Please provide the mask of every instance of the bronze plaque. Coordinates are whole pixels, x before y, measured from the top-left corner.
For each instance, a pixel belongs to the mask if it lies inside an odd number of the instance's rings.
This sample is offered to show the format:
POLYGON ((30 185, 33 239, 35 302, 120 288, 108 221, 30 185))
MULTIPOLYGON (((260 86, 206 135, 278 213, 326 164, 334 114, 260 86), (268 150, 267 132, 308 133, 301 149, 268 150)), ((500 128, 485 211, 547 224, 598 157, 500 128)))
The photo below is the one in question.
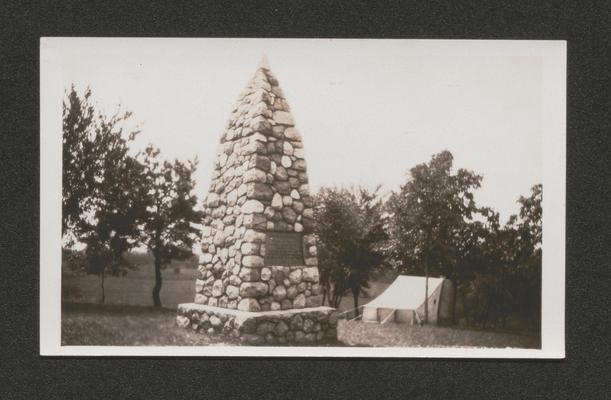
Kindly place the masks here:
POLYGON ((271 232, 266 232, 265 255, 265 266, 291 266, 304 265, 302 237, 302 233, 271 232))

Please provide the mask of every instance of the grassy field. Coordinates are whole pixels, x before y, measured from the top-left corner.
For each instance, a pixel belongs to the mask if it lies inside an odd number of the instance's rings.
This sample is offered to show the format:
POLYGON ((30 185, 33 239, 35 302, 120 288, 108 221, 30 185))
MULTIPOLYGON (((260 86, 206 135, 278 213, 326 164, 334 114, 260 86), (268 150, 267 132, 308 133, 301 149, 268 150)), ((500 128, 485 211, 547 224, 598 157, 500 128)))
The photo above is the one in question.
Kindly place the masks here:
MULTIPOLYGON (((112 305, 149 306, 153 304, 152 297, 152 290, 154 283, 153 266, 147 266, 137 271, 129 271, 126 277, 117 277, 111 276, 105 278, 105 303, 112 305)), ((195 278, 196 270, 184 268, 177 274, 170 268, 161 272, 163 281, 161 293, 163 307, 175 309, 178 304, 193 301, 195 290, 195 278)), ((101 303, 101 295, 100 278, 95 275, 81 275, 63 274, 62 279, 62 294, 64 302, 77 303, 101 303)))
MULTIPOLYGON (((77 274, 66 270, 62 278, 63 307, 62 312, 62 345, 178 345, 191 346, 237 344, 230 341, 222 341, 175 326, 176 308, 179 303, 192 302, 194 297, 196 268, 183 264, 173 265, 163 271, 163 284, 161 292, 163 309, 153 309, 151 291, 154 283, 153 266, 144 262, 137 271, 129 271, 125 277, 106 277, 105 282, 106 304, 100 304, 101 296, 100 280, 98 276, 77 274)), ((457 328, 433 326, 418 327, 405 324, 394 324, 382 325, 357 322, 340 321, 338 331, 339 345, 364 346, 413 346, 434 347, 447 346, 488 347, 518 347, 535 348, 541 346, 538 337, 506 332, 495 332, 457 328)), ((395 278, 395 273, 387 272, 375 276, 370 285, 367 296, 359 299, 359 304, 366 304, 385 290, 395 278)), ((352 296, 345 296, 338 307, 339 313, 354 308, 352 296)))
MULTIPOLYGON (((152 265, 141 265, 138 270, 130 271, 123 277, 115 277, 111 276, 105 278, 105 303, 111 305, 146 306, 152 306, 152 296, 151 292, 154 284, 154 271, 152 265)), ((163 308, 174 309, 181 303, 193 302, 195 292, 195 285, 196 269, 177 265, 178 274, 172 266, 162 271, 163 283, 161 293, 163 308)), ((93 275, 75 274, 65 270, 62 279, 62 291, 63 301, 69 303, 80 303, 95 304, 101 302, 101 294, 100 277, 93 275)), ((370 283, 367 297, 363 296, 359 299, 359 304, 367 303, 385 290, 395 278, 395 274, 391 273, 376 275, 376 280, 370 283)), ((350 310, 354 307, 352 296, 345 296, 338 307, 340 311, 350 310)))
POLYGON ((500 348, 510 347, 517 348, 540 348, 540 341, 539 337, 505 332, 496 332, 440 326, 433 325, 423 326, 404 324, 387 324, 383 325, 358 321, 352 321, 340 320, 338 324, 338 339, 346 345, 353 346, 392 347, 477 347, 500 348))
POLYGON ((62 345, 100 345, 129 346, 197 346, 220 345, 234 345, 238 344, 225 338, 221 339, 200 334, 194 331, 177 327, 175 322, 176 316, 175 310, 167 309, 155 309, 151 307, 104 305, 81 304, 65 303, 62 308, 62 345))

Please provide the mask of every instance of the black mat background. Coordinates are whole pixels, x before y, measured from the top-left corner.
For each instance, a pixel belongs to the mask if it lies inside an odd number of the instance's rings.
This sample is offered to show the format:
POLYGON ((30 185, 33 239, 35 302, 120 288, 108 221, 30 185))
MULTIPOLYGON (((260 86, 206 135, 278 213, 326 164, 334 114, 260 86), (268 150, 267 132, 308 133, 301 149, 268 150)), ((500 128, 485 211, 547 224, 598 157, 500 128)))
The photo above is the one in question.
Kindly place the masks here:
POLYGON ((69 1, 32 3, 5 0, 0 6, 0 112, 2 141, 0 157, 1 251, 0 309, 2 340, 0 347, 0 399, 119 398, 344 398, 570 398, 610 398, 609 360, 610 212, 610 65, 611 18, 609 2, 578 1, 513 1, 310 2, 286 1, 180 2, 134 1, 122 3, 69 1), (568 39, 567 284, 567 360, 561 361, 350 359, 88 358, 43 358, 38 356, 39 100, 39 36, 287 37, 524 39, 568 39))

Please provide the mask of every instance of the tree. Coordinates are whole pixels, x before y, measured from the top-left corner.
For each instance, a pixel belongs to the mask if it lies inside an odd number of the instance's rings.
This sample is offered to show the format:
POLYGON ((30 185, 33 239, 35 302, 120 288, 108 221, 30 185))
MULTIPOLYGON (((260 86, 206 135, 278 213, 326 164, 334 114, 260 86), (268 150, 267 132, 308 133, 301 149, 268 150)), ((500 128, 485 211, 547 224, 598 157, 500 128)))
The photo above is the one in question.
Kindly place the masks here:
POLYGON ((65 241, 69 246, 78 243, 87 245, 85 269, 89 273, 97 274, 101 277, 102 301, 104 301, 104 278, 106 273, 117 274, 132 266, 123 258, 124 253, 137 244, 138 235, 137 222, 144 210, 142 191, 136 190, 142 176, 142 168, 136 159, 130 155, 128 143, 134 140, 139 130, 124 130, 124 124, 131 117, 131 113, 123 111, 119 108, 115 114, 109 117, 95 109, 91 101, 91 92, 88 88, 81 97, 73 86, 67 91, 63 106, 63 146, 62 227, 65 241))
POLYGON ((542 238, 542 184, 532 186, 530 197, 521 196, 518 201, 521 205, 519 214, 510 217, 505 229, 512 233, 511 240, 507 245, 508 261, 512 265, 516 283, 516 295, 518 312, 530 320, 534 324, 540 323, 541 301, 542 238))
POLYGON ((192 255, 192 247, 198 237, 199 230, 196 225, 202 223, 202 213, 196 209, 197 198, 193 193, 195 183, 192 177, 197 167, 197 159, 184 163, 177 160, 173 162, 160 160, 160 150, 149 145, 140 156, 144 171, 144 179, 140 185, 145 193, 146 212, 144 213, 140 227, 140 242, 145 245, 154 256, 155 282, 152 292, 153 302, 156 307, 161 307, 160 291, 162 286, 161 270, 167 266, 172 260, 184 260, 192 255))
POLYGON ((372 192, 362 188, 358 188, 350 190, 337 188, 322 188, 317 195, 315 213, 315 232, 317 236, 323 292, 323 305, 327 295, 330 306, 337 307, 347 290, 352 293, 358 316, 358 298, 369 286, 370 273, 383 262, 383 256, 379 246, 386 238, 382 222, 382 203, 378 196, 379 187, 372 192))
POLYGON ((470 312, 471 320, 484 325, 501 323, 504 328, 509 316, 519 316, 532 322, 540 320, 541 246, 541 211, 542 189, 541 185, 535 185, 529 198, 522 197, 517 201, 522 205, 519 214, 511 216, 505 225, 499 224, 499 214, 487 208, 484 213, 486 220, 472 224, 479 226, 478 241, 471 254, 464 254, 460 264, 464 264, 470 273, 464 277, 469 280, 470 312))
POLYGON ((387 203, 389 218, 386 226, 390 240, 389 252, 399 270, 415 273, 425 273, 425 312, 424 321, 428 322, 428 279, 431 274, 449 274, 456 280, 456 269, 462 236, 478 210, 474 202, 473 191, 481 186, 482 177, 471 171, 460 169, 453 173, 453 156, 448 150, 433 156, 430 162, 417 165, 409 170, 409 180, 396 192, 392 193, 387 203))

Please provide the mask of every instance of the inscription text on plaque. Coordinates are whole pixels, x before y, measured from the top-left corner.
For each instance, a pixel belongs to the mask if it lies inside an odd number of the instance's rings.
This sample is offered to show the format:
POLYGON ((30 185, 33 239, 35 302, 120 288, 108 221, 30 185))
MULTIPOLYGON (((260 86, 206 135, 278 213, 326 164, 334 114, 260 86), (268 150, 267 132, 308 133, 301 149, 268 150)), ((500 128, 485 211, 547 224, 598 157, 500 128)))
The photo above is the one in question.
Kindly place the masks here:
POLYGON ((302 234, 298 233, 276 232, 266 232, 265 254, 265 258, 264 262, 266 266, 291 266, 304 265, 303 247, 302 240, 302 234))

